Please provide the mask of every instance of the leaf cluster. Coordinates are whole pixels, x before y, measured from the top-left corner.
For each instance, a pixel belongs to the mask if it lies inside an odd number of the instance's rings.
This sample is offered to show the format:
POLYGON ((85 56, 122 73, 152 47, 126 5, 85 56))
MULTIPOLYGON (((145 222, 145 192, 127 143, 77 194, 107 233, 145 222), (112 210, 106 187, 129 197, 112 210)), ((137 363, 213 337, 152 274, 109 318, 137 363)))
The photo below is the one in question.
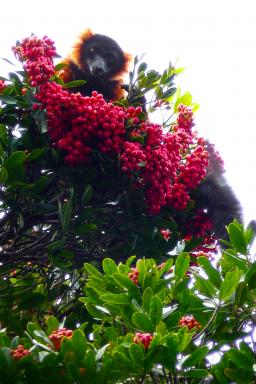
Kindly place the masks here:
POLYGON ((104 258, 101 269, 90 263, 85 263, 83 274, 85 279, 82 288, 83 292, 79 300, 85 307, 88 314, 87 321, 77 323, 72 338, 63 338, 60 351, 56 351, 49 337, 53 330, 63 326, 56 317, 47 315, 40 324, 34 320, 27 323, 26 331, 10 338, 11 333, 2 330, 0 334, 0 383, 32 383, 36 380, 40 383, 85 383, 89 382, 102 383, 172 383, 175 379, 176 383, 253 383, 255 379, 255 343, 252 334, 255 328, 255 305, 256 293, 255 289, 256 265, 248 251, 252 238, 251 229, 245 229, 235 221, 228 228, 230 239, 230 248, 226 249, 215 267, 206 257, 198 257, 199 268, 189 267, 190 255, 184 252, 160 265, 153 259, 138 259, 134 267, 138 273, 138 284, 134 283, 129 274, 134 271, 131 267, 135 261, 135 255, 118 264, 109 258, 104 258), (32 353, 18 361, 13 360, 10 350, 15 348, 21 343, 32 353), (193 316, 201 325, 201 329, 181 326, 179 320, 185 316, 193 316), (144 347, 142 343, 135 342, 134 337, 137 332, 151 334, 153 338, 148 348, 144 347), (247 248, 246 254, 241 253, 243 244, 247 248))

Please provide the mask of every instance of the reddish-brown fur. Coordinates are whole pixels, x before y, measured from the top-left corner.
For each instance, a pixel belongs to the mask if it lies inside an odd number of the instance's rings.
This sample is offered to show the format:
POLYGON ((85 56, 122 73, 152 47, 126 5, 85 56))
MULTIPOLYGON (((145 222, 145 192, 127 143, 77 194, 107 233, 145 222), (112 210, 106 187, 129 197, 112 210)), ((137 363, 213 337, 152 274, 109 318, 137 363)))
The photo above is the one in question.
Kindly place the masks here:
MULTIPOLYGON (((69 82, 73 80, 72 71, 70 67, 71 63, 74 63, 79 69, 84 70, 84 64, 81 58, 81 49, 84 43, 88 40, 94 35, 92 31, 88 28, 82 32, 77 41, 74 45, 72 51, 67 58, 61 62, 67 65, 67 66, 59 71, 57 74, 64 82, 69 82)), ((123 66, 116 74, 107 80, 113 81, 112 80, 116 81, 115 88, 113 89, 114 93, 114 97, 113 102, 125 96, 125 90, 121 87, 124 83, 123 76, 127 73, 129 68, 129 64, 132 58, 130 54, 123 52, 125 61, 123 66)))

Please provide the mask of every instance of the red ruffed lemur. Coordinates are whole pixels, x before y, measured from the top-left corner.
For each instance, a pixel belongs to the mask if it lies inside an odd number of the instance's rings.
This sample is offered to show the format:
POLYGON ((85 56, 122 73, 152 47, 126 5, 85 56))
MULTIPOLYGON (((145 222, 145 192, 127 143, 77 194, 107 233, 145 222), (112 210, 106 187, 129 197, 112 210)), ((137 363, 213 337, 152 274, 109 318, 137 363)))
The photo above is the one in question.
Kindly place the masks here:
POLYGON ((99 34, 93 34, 90 29, 86 29, 75 44, 71 53, 63 62, 67 66, 59 71, 59 76, 64 82, 68 82, 76 80, 86 80, 85 84, 78 87, 71 88, 72 92, 79 92, 85 96, 90 96, 93 91, 101 93, 107 101, 113 101, 117 100, 125 95, 124 89, 122 88, 123 82, 122 76, 128 71, 128 66, 131 59, 131 56, 122 50, 115 40, 107 36, 99 34))
MULTIPOLYGON (((107 36, 99 34, 93 34, 90 29, 86 29, 81 35, 74 47, 72 53, 62 62, 67 65, 59 71, 58 76, 65 82, 70 82, 76 80, 85 80, 86 84, 69 89, 73 92, 79 92, 85 96, 90 96, 94 90, 102 94, 106 101, 115 101, 123 97, 127 97, 127 90, 122 77, 127 72, 131 56, 122 50, 115 40, 107 36)), ((207 175, 205 179, 192 194, 192 198, 195 202, 195 207, 206 212, 214 224, 214 232, 217 237, 227 239, 227 235, 225 226, 231 222, 234 218, 241 222, 242 220, 242 209, 240 204, 234 193, 224 177, 222 171, 218 166, 215 159, 210 150, 210 166, 207 175)), ((128 98, 129 103, 133 102, 140 103, 146 116, 146 101, 144 97, 128 98)), ((251 222, 252 228, 256 229, 256 222, 251 222)), ((211 144, 208 144, 209 150, 211 149, 211 144)))

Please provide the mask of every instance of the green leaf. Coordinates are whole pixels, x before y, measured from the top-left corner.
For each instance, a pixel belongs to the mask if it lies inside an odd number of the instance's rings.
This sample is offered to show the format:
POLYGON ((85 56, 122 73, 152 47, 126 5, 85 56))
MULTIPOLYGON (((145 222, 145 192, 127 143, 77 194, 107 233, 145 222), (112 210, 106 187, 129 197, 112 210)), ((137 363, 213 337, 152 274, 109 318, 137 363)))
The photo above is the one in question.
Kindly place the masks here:
POLYGON ((60 221, 62 228, 64 231, 68 229, 69 224, 71 215, 71 201, 69 200, 67 201, 65 201, 62 205, 61 202, 58 202, 59 213, 60 221))
POLYGON ((87 81, 85 80, 76 80, 63 84, 63 88, 67 89, 72 88, 78 87, 83 85, 87 83, 87 81))
POLYGON ((177 89, 178 88, 173 87, 169 89, 163 93, 162 98, 163 99, 169 99, 176 93, 177 89))
POLYGON ((9 348, 4 347, 0 349, 0 372, 8 373, 11 371, 13 364, 13 359, 11 355, 10 350, 9 348))
POLYGON ((225 375, 234 382, 234 383, 239 384, 253 383, 252 378, 253 380, 253 374, 245 370, 242 370, 240 367, 239 369, 225 368, 224 371, 225 375))
POLYGON ((198 275, 199 276, 194 276, 196 281, 195 284, 197 288, 198 288, 201 293, 205 294, 210 297, 214 296, 216 292, 216 290, 215 288, 209 280, 205 279, 202 277, 198 275))
POLYGON ((231 243, 235 250, 245 255, 247 252, 247 246, 246 241, 244 237, 244 234, 242 230, 237 224, 233 223, 232 223, 228 225, 227 229, 231 243))
POLYGON ((138 288, 136 284, 127 276, 125 276, 119 273, 114 273, 112 276, 115 281, 119 286, 128 290, 128 296, 139 301, 141 300, 141 296, 138 288))
POLYGON ((249 290, 254 290, 256 287, 256 262, 255 262, 251 264, 250 267, 245 276, 245 281, 246 283, 247 281, 249 290))
POLYGON ((61 62, 62 63, 58 63, 55 67, 55 70, 56 72, 59 71, 64 68, 68 67, 68 64, 61 62))
POLYGON ((8 347, 10 344, 10 340, 5 331, 4 330, 0 330, 0 348, 3 347, 8 347))
POLYGON ((198 348, 182 363, 182 367, 185 368, 194 366, 201 362, 202 359, 208 354, 209 350, 209 348, 205 346, 203 346, 198 348))
POLYGON ((245 231, 244 237, 245 237, 246 244, 249 246, 252 245, 256 236, 255 227, 255 221, 253 221, 249 223, 245 231))
POLYGON ((143 347, 137 344, 132 343, 129 349, 129 353, 132 360, 135 364, 140 366, 143 367, 143 364, 144 354, 142 349, 143 347))
POLYGON ((249 292, 247 284, 244 282, 240 282, 237 287, 235 294, 235 302, 237 306, 242 306, 246 300, 249 292))
POLYGON ((162 302, 158 296, 154 296, 151 300, 150 305, 150 309, 149 316, 151 321, 154 325, 156 327, 162 319, 162 313, 163 309, 162 302))
POLYGON ((247 268, 246 264, 246 260, 245 260, 240 257, 238 257, 237 252, 232 249, 227 249, 223 251, 223 259, 221 260, 221 264, 224 268, 225 271, 228 271, 235 267, 236 267, 244 272, 246 272, 247 268))
POLYGON ((187 331, 186 327, 181 327, 177 335, 177 339, 176 337, 177 343, 177 348, 178 352, 182 352, 186 349, 190 342, 192 338, 193 334, 191 333, 187 333, 187 331))
POLYGON ((59 323, 57 319, 53 316, 49 316, 46 321, 47 329, 47 334, 50 335, 53 331, 58 329, 59 327, 59 323))
POLYGON ((177 352, 178 354, 177 347, 177 343, 175 334, 169 333, 165 338, 167 348, 164 348, 163 353, 163 362, 166 368, 171 369, 169 370, 174 370, 175 367, 177 362, 177 352))
POLYGON ((90 370, 94 370, 95 368, 95 359, 96 355, 94 351, 90 349, 86 352, 86 355, 84 359, 84 363, 86 367, 90 370))
POLYGON ((18 336, 14 336, 16 337, 13 337, 10 344, 10 348, 12 349, 16 349, 20 343, 20 337, 18 336))
POLYGON ((105 294, 100 296, 100 299, 104 302, 114 304, 130 304, 130 299, 127 294, 112 294, 108 293, 110 294, 105 294))
POLYGON ((103 264, 103 269, 106 275, 111 275, 117 272, 118 270, 118 269, 115 262, 111 259, 109 258, 105 258, 103 261, 102 266, 103 264))
POLYGON ((151 287, 147 287, 143 293, 142 302, 142 306, 145 311, 149 313, 150 309, 150 304, 152 299, 154 295, 154 293, 151 287))
POLYGON ((146 278, 146 268, 145 261, 146 260, 142 259, 138 261, 136 266, 139 273, 138 277, 139 281, 139 285, 142 287, 143 287, 145 278, 146 278))
POLYGON ((239 348, 241 351, 251 363, 253 365, 255 361, 255 357, 254 353, 244 341, 242 341, 239 346, 239 348))
POLYGON ((126 352, 115 351, 113 354, 114 361, 118 364, 119 367, 123 367, 124 366, 126 368, 130 366, 131 365, 131 361, 129 357, 128 359, 126 352))
POLYGON ((223 371, 218 370, 214 370, 214 375, 217 379, 219 383, 223 384, 227 384, 229 383, 227 379, 222 372, 223 371))
POLYGON ((187 371, 184 373, 186 377, 195 378, 203 378, 207 376, 209 372, 205 369, 192 369, 188 371, 187 371))
POLYGON ((7 128, 4 124, 0 124, 0 140, 5 146, 7 143, 7 128))
POLYGON ((26 153, 22 151, 18 151, 14 152, 5 160, 4 165, 7 169, 15 168, 23 164, 26 158, 26 153))
POLYGON ((76 329, 73 333, 72 337, 73 349, 74 353, 75 351, 76 356, 79 360, 83 360, 84 358, 85 353, 86 349, 86 344, 87 346, 86 339, 84 334, 81 329, 76 329))
MULTIPOLYGON (((178 108, 179 105, 182 104, 187 106, 191 106, 192 102, 192 97, 191 93, 187 92, 185 92, 182 96, 178 96, 174 106, 174 111, 177 112, 178 108)), ((180 94, 180 91, 179 92, 180 94)))
POLYGON ((197 259, 199 266, 204 270, 208 277, 210 282, 216 287, 219 288, 222 282, 220 274, 212 265, 208 258, 200 256, 197 259))
POLYGON ((0 170, 0 183, 4 184, 7 181, 8 177, 8 172, 5 167, 1 167, 0 170))
POLYGON ((232 348, 226 353, 226 357, 230 360, 239 368, 244 369, 249 371, 253 371, 253 365, 250 360, 251 359, 248 359, 246 355, 239 351, 239 350, 232 348))
POLYGON ((49 344, 49 339, 45 332, 43 330, 39 329, 35 329, 33 332, 34 337, 38 343, 42 343, 49 344))
POLYGON ((11 96, 1 94, 0 97, 0 102, 2 102, 9 105, 13 105, 17 104, 18 101, 13 97, 11 96))
POLYGON ((126 266, 130 268, 130 267, 132 263, 136 258, 136 256, 134 255, 132 256, 130 256, 127 260, 125 264, 126 266))
MULTIPOLYGON (((157 346, 159 347, 156 347, 151 350, 147 351, 146 355, 144 359, 144 366, 147 371, 151 370, 155 364, 159 361, 159 356, 161 355, 163 347, 161 346, 157 346)), ((152 343, 151 341, 150 348, 152 343)))
POLYGON ((31 292, 29 293, 28 293, 21 298, 20 304, 20 308, 23 309, 28 310, 34 308, 39 308, 45 301, 45 297, 42 293, 38 292, 31 292))
POLYGON ((179 321, 182 316, 181 312, 176 311, 172 313, 166 318, 166 322, 165 322, 168 329, 173 328, 171 327, 175 327, 177 326, 179 321))
POLYGON ((240 278, 242 274, 241 270, 240 272, 237 268, 227 273, 224 280, 221 285, 219 293, 219 296, 220 300, 225 301, 229 300, 236 289, 239 283, 240 278))
POLYGON ((101 279, 103 278, 103 276, 92 264, 88 263, 84 263, 84 267, 87 273, 90 275, 97 277, 101 279))
POLYGON ((140 64, 137 71, 138 75, 140 72, 145 72, 147 68, 147 64, 144 62, 140 64))
POLYGON ((190 259, 190 258, 189 254, 184 252, 184 253, 179 254, 179 256, 178 256, 175 264, 174 275, 177 280, 179 280, 183 278, 189 267, 190 259))
POLYGON ((69 361, 66 363, 67 369, 67 371, 70 376, 74 381, 74 382, 78 383, 80 380, 80 375, 79 370, 77 364, 76 365, 73 361, 69 361))
POLYGON ((23 164, 21 165, 17 165, 16 167, 12 167, 8 168, 8 176, 7 183, 12 184, 23 182, 25 177, 25 173, 23 164))
POLYGON ((85 190, 83 196, 83 202, 86 203, 90 201, 93 195, 93 189, 91 185, 88 185, 85 190))
POLYGON ((143 313, 137 312, 135 312, 132 317, 132 321, 134 325, 139 329, 137 330, 148 332, 153 332, 155 331, 155 327, 148 317, 143 313))
MULTIPOLYGON (((107 317, 106 313, 105 313, 99 309, 94 305, 89 302, 89 303, 86 304, 86 308, 89 314, 96 319, 105 319, 107 317)), ((82 298, 79 300, 83 302, 83 298, 82 298)))
POLYGON ((45 152, 45 148, 37 148, 32 151, 32 152, 28 154, 26 158, 26 162, 28 162, 36 160, 41 157, 44 153, 45 152))
POLYGON ((97 230, 97 225, 92 223, 88 224, 82 224, 74 228, 74 232, 78 235, 80 235, 82 236, 95 231, 97 230))

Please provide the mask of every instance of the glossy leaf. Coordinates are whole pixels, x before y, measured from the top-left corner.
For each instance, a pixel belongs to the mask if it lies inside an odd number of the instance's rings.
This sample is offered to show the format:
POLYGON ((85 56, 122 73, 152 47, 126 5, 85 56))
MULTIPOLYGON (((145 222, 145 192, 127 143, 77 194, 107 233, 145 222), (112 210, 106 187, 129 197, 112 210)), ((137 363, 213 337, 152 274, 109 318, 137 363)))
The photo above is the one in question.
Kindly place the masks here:
POLYGON ((24 162, 26 157, 26 153, 22 151, 18 151, 14 152, 9 156, 7 160, 5 160, 4 165, 7 169, 7 170, 12 168, 16 168, 18 166, 22 165, 24 162))
POLYGON ((219 295, 220 300, 226 301, 229 300, 232 295, 235 291, 239 283, 239 282, 242 272, 240 271, 237 268, 227 273, 224 280, 221 285, 219 295))
POLYGON ((132 321, 135 326, 136 326, 138 330, 148 332, 152 332, 155 330, 155 326, 154 325, 148 317, 144 314, 139 312, 135 312, 132 317, 132 321))
POLYGON ((229 224, 227 229, 229 234, 230 240, 234 248, 234 249, 243 254, 246 254, 247 250, 247 245, 244 236, 243 232, 239 226, 235 224, 231 223, 232 224, 229 224))
POLYGON ((209 260, 205 257, 200 256, 197 260, 199 265, 201 266, 207 275, 209 279, 209 280, 215 287, 219 288, 222 282, 220 274, 217 269, 214 268, 209 260))
POLYGON ((125 294, 119 293, 121 294, 112 294, 108 293, 110 294, 105 294, 100 296, 100 299, 104 302, 105 302, 113 304, 129 304, 130 302, 130 298, 125 294))
POLYGON ((178 257, 175 264, 174 275, 177 280, 179 280, 183 278, 188 269, 190 260, 190 257, 188 253, 180 253, 178 257))
POLYGON ((203 346, 198 348, 182 363, 182 367, 185 368, 195 366, 199 363, 201 362, 201 360, 205 358, 209 351, 208 347, 207 346, 203 346))

